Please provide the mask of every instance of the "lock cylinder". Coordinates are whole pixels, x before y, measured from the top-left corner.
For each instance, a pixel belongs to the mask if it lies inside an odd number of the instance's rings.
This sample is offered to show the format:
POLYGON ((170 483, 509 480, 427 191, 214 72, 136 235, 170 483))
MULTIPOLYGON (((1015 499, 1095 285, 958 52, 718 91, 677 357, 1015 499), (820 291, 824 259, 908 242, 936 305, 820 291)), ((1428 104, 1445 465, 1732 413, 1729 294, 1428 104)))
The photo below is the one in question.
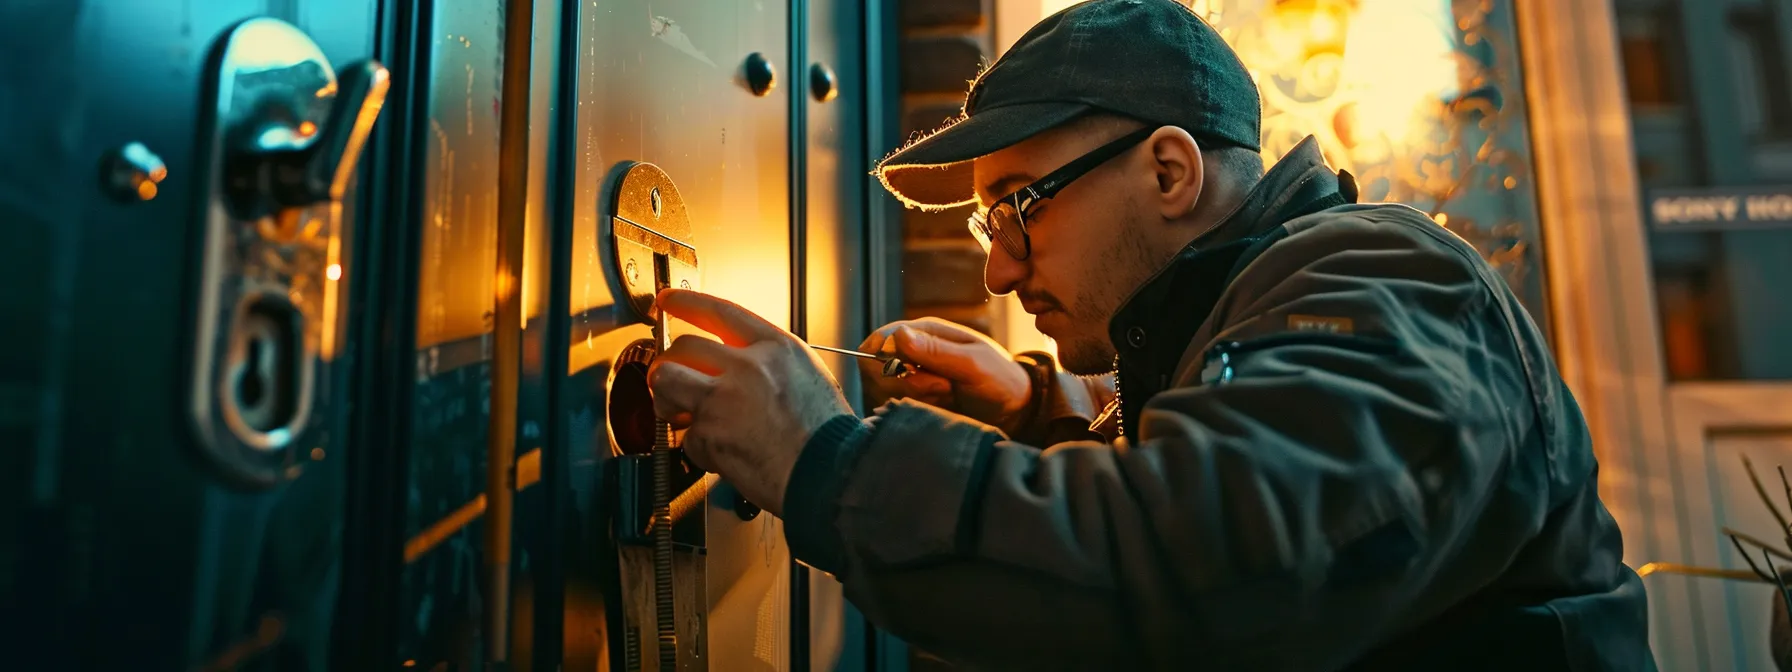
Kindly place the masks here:
POLYGON ((613 456, 647 455, 653 452, 656 420, 646 375, 657 351, 653 340, 642 339, 627 345, 617 357, 613 366, 607 392, 608 423, 613 456))
POLYGON ((302 368, 306 361, 303 351, 303 317, 293 305, 277 295, 265 294, 249 300, 240 311, 225 367, 226 380, 221 393, 226 416, 255 434, 267 438, 261 447, 278 449, 290 439, 290 429, 300 421, 301 402, 309 393, 302 368))

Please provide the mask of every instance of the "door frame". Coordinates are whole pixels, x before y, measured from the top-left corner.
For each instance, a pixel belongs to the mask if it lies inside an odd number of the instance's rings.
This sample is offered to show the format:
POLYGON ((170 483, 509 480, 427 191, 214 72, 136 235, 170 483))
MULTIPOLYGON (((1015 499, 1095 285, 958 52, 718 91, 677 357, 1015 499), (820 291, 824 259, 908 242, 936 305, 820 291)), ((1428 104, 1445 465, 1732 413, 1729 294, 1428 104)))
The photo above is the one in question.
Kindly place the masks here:
MULTIPOLYGON (((1601 497, 1625 533, 1625 562, 1634 568, 1653 561, 1719 566, 1722 550, 1712 517, 1694 514, 1711 508, 1711 474, 1704 456, 1708 440, 1722 433, 1782 427, 1792 430, 1792 383, 1670 383, 1665 370, 1620 51, 1611 0, 1514 0, 1529 111, 1556 352, 1561 372, 1585 411, 1600 461, 1601 497)), ((1712 579, 1654 574, 1644 580, 1649 594, 1652 649, 1663 669, 1717 669, 1732 653, 1721 651, 1730 626, 1712 579)))

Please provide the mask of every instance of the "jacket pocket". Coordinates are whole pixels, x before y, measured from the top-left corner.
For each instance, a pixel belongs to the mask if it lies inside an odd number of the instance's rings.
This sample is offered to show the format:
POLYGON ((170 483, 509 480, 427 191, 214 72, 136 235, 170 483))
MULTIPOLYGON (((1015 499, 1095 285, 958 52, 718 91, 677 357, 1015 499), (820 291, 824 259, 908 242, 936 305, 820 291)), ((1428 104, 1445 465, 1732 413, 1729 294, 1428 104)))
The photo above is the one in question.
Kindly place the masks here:
POLYGON ((1393 355, 1399 352, 1399 345, 1394 340, 1382 337, 1320 332, 1294 332, 1272 334, 1242 341, 1230 340, 1220 342, 1212 346, 1204 353, 1200 381, 1204 385, 1223 385, 1229 383, 1235 375, 1234 366, 1240 357, 1252 352, 1290 345, 1316 345, 1339 348, 1380 355, 1393 355))

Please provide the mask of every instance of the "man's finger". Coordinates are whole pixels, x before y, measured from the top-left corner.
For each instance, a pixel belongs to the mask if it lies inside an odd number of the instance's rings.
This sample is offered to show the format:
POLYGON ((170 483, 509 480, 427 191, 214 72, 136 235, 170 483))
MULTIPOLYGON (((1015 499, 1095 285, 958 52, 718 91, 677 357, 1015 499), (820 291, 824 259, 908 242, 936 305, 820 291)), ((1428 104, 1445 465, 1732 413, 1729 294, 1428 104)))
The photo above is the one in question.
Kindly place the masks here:
POLYGON ((868 380, 884 394, 894 397, 917 397, 923 395, 947 395, 951 393, 952 383, 945 378, 923 371, 914 372, 907 376, 896 378, 884 376, 884 363, 873 360, 860 360, 859 364, 861 376, 868 380))
POLYGON ((906 325, 897 329, 892 340, 897 354, 927 370, 948 378, 961 380, 982 375, 971 355, 973 345, 951 341, 906 325))
POLYGON ((657 305, 668 314, 716 336, 729 345, 742 346, 761 341, 787 337, 787 332, 739 305, 718 297, 693 291, 669 288, 661 291, 656 298, 657 305))
POLYGON ((916 319, 901 323, 900 326, 916 330, 954 343, 975 343, 984 341, 987 337, 976 331, 941 318, 930 316, 926 316, 916 319))
POLYGON ((875 353, 879 353, 889 338, 890 333, 893 332, 893 327, 875 330, 859 345, 858 350, 862 352, 875 353))
POLYGON ((647 376, 656 414, 662 418, 675 418, 682 414, 696 414, 702 403, 715 388, 716 382, 714 378, 679 363, 657 361, 647 376))
POLYGON ((689 367, 707 375, 714 376, 722 375, 725 371, 739 366, 745 360, 740 350, 708 338, 692 334, 685 334, 675 339, 669 349, 653 359, 656 365, 662 362, 676 363, 689 367))
POLYGON ((913 390, 913 396, 932 396, 936 397, 950 395, 952 388, 952 382, 940 376, 924 372, 916 372, 899 380, 900 383, 913 390))
POLYGON ((711 445, 701 427, 693 426, 682 438, 681 445, 690 461, 705 472, 715 473, 716 469, 710 449, 711 445))

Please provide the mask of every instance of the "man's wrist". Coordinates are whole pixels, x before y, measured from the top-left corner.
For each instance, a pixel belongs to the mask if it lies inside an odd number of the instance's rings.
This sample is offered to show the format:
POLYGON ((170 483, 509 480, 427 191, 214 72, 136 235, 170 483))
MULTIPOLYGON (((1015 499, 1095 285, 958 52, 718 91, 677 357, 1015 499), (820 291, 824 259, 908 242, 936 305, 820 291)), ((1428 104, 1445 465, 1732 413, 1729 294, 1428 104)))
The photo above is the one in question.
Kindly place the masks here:
POLYGON ((1036 352, 1028 352, 1015 355, 1012 360, 1028 375, 1029 387, 1025 405, 999 428, 1012 439, 1027 441, 1028 430, 1036 425, 1053 381, 1052 378, 1053 368, 1049 354, 1036 352))
POLYGON ((793 556, 816 569, 838 576, 846 567, 845 546, 837 525, 839 502, 859 451, 870 437, 873 428, 868 422, 850 414, 842 414, 823 423, 809 438, 792 469, 783 497, 783 518, 787 543, 793 556))

